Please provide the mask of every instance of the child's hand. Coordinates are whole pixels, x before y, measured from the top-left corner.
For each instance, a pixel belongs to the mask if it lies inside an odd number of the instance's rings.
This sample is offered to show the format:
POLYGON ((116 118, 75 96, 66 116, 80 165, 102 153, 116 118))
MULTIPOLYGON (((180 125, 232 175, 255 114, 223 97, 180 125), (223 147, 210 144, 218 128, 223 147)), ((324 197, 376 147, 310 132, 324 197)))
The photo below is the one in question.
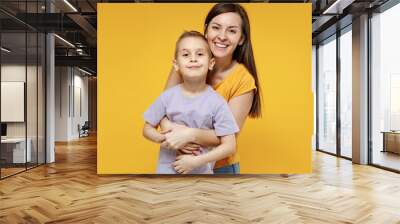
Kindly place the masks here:
POLYGON ((181 155, 177 156, 176 160, 173 164, 175 171, 181 174, 186 174, 188 173, 195 168, 200 166, 202 165, 199 157, 198 156, 188 155, 181 155))
POLYGON ((162 134, 156 137, 156 141, 161 144, 164 142, 165 142, 166 138, 164 134, 162 134))
POLYGON ((178 150, 183 154, 188 154, 197 155, 201 154, 200 147, 201 149, 200 145, 194 143, 190 143, 186 145, 182 148, 178 150))
POLYGON ((160 127, 162 132, 166 132, 171 131, 173 126, 172 127, 173 123, 172 122, 168 120, 169 119, 165 117, 161 120, 160 125, 160 127))

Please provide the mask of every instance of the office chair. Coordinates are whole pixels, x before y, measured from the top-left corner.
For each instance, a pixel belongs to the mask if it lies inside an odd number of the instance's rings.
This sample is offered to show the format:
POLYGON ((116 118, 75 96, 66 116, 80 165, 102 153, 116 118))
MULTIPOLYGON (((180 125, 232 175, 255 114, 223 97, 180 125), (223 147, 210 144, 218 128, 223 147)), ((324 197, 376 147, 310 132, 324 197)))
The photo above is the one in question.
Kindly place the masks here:
POLYGON ((79 127, 81 125, 78 125, 79 132, 79 138, 82 137, 86 137, 90 134, 88 133, 90 128, 89 121, 85 121, 84 125, 81 127, 79 127))

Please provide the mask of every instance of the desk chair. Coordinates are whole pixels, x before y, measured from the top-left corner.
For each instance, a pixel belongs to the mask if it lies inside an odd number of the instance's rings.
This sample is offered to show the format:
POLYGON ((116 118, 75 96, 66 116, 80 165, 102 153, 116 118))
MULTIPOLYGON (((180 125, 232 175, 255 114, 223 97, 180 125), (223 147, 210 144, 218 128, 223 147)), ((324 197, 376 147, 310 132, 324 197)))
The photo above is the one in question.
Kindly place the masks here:
POLYGON ((85 121, 84 125, 81 128, 79 124, 78 126, 79 136, 79 138, 82 137, 87 137, 89 134, 90 124, 89 126, 89 121, 85 121))

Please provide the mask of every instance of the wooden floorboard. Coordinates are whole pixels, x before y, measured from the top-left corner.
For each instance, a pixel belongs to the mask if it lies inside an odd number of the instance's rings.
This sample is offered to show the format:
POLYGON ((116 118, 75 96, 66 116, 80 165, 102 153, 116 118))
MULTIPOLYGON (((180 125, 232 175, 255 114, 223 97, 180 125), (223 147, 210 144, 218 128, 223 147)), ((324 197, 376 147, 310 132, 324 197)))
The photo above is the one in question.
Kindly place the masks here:
POLYGON ((318 152, 313 155, 313 173, 305 175, 291 175, 287 178, 277 175, 243 175, 232 177, 168 177, 124 175, 98 176, 96 172, 96 140, 93 136, 65 144, 56 144, 56 163, 42 166, 0 181, 0 223, 372 223, 400 223, 400 175, 369 166, 354 165, 349 161, 318 152))

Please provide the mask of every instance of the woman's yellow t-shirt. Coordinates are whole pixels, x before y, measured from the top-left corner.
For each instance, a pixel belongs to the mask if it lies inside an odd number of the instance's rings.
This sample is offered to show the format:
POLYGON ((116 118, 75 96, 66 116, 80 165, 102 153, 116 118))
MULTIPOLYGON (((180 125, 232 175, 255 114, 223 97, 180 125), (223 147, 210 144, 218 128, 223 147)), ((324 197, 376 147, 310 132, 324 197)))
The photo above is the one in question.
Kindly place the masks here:
MULTIPOLYGON (((243 64, 238 63, 235 67, 230 74, 229 74, 219 83, 212 87, 229 103, 230 100, 235 97, 256 89, 255 81, 253 77, 246 68, 243 64)), ((217 161, 214 168, 218 168, 240 162, 239 161, 239 151, 237 146, 235 154, 227 158, 217 161)))

